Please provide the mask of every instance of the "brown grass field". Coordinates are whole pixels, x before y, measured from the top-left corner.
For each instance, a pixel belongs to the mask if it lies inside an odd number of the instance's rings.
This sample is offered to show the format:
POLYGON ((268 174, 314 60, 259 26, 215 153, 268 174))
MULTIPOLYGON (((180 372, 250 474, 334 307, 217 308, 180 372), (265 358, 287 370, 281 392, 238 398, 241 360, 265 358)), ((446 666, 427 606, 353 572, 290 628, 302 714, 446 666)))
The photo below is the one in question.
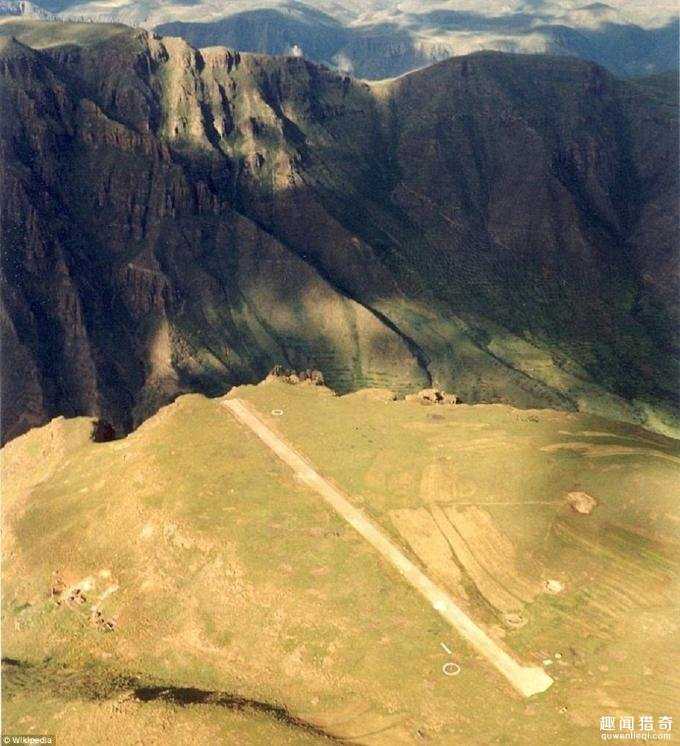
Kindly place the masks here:
POLYGON ((450 592, 477 623, 527 665, 544 665, 556 682, 546 693, 523 700, 347 525, 215 401, 194 395, 181 397, 123 440, 99 444, 89 441, 89 419, 57 420, 12 442, 3 450, 4 520, 3 649, 3 732, 49 733, 66 740, 79 733, 96 742, 157 743, 206 737, 239 744, 322 742, 331 738, 366 744, 562 744, 599 742, 600 716, 673 715, 680 681, 677 673, 678 443, 668 438, 592 416, 494 405, 424 406, 361 393, 338 397, 323 389, 274 383, 231 392, 257 409, 265 422, 331 480, 428 574, 450 592), (577 513, 566 497, 576 490, 592 496, 597 504, 591 514, 577 513), (450 659, 462 667, 459 676, 445 676, 441 668, 450 659), (562 592, 547 592, 548 580, 560 581, 562 592))

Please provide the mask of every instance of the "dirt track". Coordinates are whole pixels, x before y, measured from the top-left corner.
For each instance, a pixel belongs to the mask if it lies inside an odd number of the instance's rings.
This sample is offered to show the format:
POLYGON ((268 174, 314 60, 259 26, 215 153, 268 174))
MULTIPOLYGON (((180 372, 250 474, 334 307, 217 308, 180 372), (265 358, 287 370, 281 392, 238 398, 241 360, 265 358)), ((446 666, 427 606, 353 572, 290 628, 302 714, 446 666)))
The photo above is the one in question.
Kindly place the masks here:
POLYGON ((241 400, 232 399, 221 402, 240 423, 247 427, 258 437, 285 463, 291 468, 299 479, 320 495, 332 508, 401 573, 404 578, 429 601, 432 606, 474 649, 494 666, 522 696, 528 697, 547 690, 554 681, 542 668, 521 665, 479 627, 455 602, 451 596, 434 583, 358 509, 334 486, 320 475, 307 461, 264 424, 256 414, 241 400))

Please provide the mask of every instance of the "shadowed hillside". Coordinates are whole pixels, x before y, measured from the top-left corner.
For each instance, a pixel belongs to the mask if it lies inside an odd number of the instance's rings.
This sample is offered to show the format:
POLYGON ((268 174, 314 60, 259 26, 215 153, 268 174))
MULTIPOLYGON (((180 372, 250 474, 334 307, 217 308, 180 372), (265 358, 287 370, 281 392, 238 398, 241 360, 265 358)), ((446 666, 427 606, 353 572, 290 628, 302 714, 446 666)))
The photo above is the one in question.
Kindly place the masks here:
POLYGON ((2 21, 2 120, 4 435, 9 438, 57 414, 98 414, 125 432, 180 392, 194 390, 217 394, 237 383, 257 380, 274 364, 318 368, 340 392, 377 384, 405 393, 433 382, 469 400, 589 410, 674 433, 677 371, 672 362, 677 320, 675 263, 677 171, 676 122, 674 107, 648 87, 619 81, 593 64, 573 60, 488 53, 450 60, 402 78, 369 86, 298 58, 248 56, 217 47, 198 51, 179 39, 162 38, 122 27, 20 21, 2 21))

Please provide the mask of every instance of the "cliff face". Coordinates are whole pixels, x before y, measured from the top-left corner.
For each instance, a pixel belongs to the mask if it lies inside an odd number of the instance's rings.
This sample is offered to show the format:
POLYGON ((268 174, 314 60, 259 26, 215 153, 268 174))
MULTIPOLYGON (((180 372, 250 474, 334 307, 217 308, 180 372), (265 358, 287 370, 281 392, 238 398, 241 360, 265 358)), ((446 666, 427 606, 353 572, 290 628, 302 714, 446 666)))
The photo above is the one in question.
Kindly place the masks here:
POLYGON ((665 430, 674 429, 673 333, 677 166, 674 108, 636 84, 623 84, 589 63, 487 54, 452 60, 386 84, 369 86, 299 59, 240 55, 219 47, 197 51, 182 41, 120 27, 7 21, 0 23, 2 216, 3 429, 7 439, 58 414, 99 414, 126 431, 182 390, 218 393, 235 384, 259 379, 274 363, 321 368, 330 384, 343 391, 374 384, 405 391, 433 382, 455 390, 465 399, 591 409, 665 430))

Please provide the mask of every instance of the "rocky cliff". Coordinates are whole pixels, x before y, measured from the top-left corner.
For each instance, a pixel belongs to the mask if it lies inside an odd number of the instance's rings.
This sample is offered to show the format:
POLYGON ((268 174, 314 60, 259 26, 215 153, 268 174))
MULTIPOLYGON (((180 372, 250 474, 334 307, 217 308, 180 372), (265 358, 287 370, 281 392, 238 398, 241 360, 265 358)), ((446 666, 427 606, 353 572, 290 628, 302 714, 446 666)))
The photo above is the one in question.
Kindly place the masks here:
POLYGON ((329 385, 344 391, 375 384, 405 392, 434 382, 470 401, 505 401, 520 405, 587 409, 673 433, 676 428, 676 293, 677 165, 675 108, 659 90, 619 81, 593 64, 573 60, 488 53, 453 59, 391 82, 369 86, 298 58, 239 54, 223 48, 195 49, 183 41, 116 26, 12 20, 0 23, 2 227, 3 434, 6 439, 59 414, 99 414, 127 431, 181 391, 218 393, 237 383, 259 379, 275 363, 322 370, 329 385))

